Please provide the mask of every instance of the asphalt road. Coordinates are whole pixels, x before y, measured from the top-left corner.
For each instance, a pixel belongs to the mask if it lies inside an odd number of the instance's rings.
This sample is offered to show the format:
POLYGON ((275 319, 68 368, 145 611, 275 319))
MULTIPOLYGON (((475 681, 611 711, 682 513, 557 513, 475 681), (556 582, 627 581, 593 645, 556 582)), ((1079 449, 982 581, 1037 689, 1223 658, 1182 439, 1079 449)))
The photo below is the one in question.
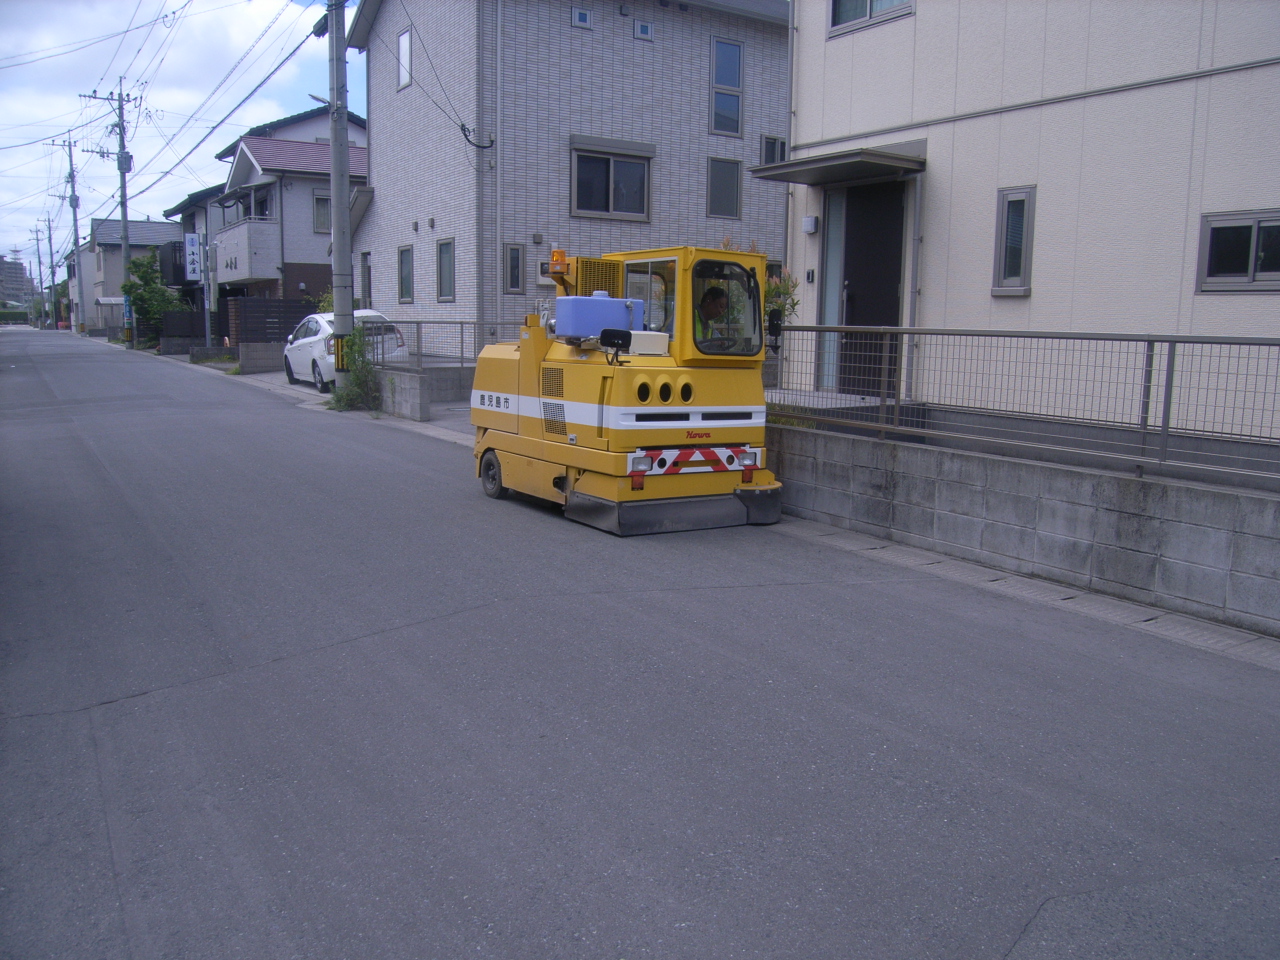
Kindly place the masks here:
POLYGON ((1280 673, 1045 604, 999 594, 825 544, 798 523, 617 540, 530 501, 484 499, 465 447, 207 372, 60 333, 0 328, 0 958, 17 958, 808 958, 1268 958, 1280 952, 1280 673))

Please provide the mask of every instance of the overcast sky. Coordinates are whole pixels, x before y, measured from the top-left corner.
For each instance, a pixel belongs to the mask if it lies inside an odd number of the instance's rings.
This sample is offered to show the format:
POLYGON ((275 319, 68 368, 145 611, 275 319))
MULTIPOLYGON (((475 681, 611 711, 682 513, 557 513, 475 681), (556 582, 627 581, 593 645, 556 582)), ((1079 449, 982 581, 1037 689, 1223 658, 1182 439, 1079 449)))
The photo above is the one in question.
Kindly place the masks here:
MULTIPOLYGON (((135 97, 125 113, 134 168, 129 181, 129 219, 163 219, 163 212, 190 193, 225 180, 228 165, 213 156, 251 126, 320 106, 307 94, 328 97, 327 39, 313 39, 181 165, 176 162, 240 102, 308 33, 325 10, 322 0, 61 0, 0 0, 0 104, 0 253, 10 256, 14 248, 35 267, 33 231, 50 218, 56 255, 60 258, 71 248, 72 216, 66 201, 67 152, 49 143, 74 139, 82 241, 91 217, 119 217, 113 108, 78 95, 116 90, 123 75, 125 95, 135 97), (106 159, 92 151, 111 150, 106 159)), ((364 56, 348 50, 350 110, 365 116, 364 56)), ((40 241, 48 278, 48 240, 40 241)), ((347 5, 348 26, 356 3, 347 5)))

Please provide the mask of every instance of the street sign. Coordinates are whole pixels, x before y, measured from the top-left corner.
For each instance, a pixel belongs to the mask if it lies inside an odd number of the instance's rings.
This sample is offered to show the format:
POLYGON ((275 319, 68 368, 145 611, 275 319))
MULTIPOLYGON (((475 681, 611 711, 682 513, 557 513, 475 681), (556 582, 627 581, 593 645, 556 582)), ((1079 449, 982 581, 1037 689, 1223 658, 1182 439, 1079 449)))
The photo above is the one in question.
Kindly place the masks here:
POLYGON ((201 282, 202 275, 201 235, 194 233, 184 234, 185 246, 185 260, 186 280, 190 282, 201 282))

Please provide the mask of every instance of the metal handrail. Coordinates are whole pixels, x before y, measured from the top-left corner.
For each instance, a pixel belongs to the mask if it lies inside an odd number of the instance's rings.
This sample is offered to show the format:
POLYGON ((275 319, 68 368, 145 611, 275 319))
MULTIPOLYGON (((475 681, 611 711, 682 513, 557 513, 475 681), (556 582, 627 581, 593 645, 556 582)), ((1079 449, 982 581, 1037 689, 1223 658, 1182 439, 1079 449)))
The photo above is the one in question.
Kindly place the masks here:
POLYGON ((843 333, 850 332, 900 336, 949 336, 1039 339, 1193 343, 1274 346, 1280 347, 1280 338, 1270 338, 1145 334, 1125 334, 1097 332, 1020 331, 969 328, 959 329, 918 327, 786 324, 783 328, 784 333, 791 332, 843 333))
POLYGON ((1134 467, 1178 465, 1214 477, 1266 477, 1272 486, 1280 475, 1280 338, 823 325, 785 326, 776 384, 766 392, 773 418, 800 419, 817 427, 870 431, 883 438, 891 434, 983 449, 1000 446, 1021 456, 1030 451, 1089 456, 1134 467))
POLYGON ((371 358, 376 366, 420 371, 428 367, 465 367, 473 365, 483 347, 493 343, 518 339, 519 321, 435 320, 385 320, 369 318, 357 318, 361 323, 391 324, 400 333, 393 344, 390 337, 375 337, 370 340, 371 358))

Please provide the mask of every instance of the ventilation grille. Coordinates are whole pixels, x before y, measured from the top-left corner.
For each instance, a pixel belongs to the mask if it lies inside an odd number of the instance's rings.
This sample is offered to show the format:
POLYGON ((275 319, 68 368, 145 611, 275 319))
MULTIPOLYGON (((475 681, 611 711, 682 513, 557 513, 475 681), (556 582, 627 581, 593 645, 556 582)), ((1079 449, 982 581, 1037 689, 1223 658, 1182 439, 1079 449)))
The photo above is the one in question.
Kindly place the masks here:
POLYGON ((622 264, 618 262, 584 257, 579 257, 577 261, 576 293, 581 296, 590 296, 597 290, 606 290, 611 297, 619 298, 623 296, 622 285, 622 264))
POLYGON ((543 401, 542 406, 544 425, 544 431, 549 434, 553 434, 563 436, 567 435, 564 404, 543 401))
POLYGON ((552 397, 564 397, 564 373, 563 368, 555 367, 544 367, 541 376, 541 392, 543 396, 552 397))

